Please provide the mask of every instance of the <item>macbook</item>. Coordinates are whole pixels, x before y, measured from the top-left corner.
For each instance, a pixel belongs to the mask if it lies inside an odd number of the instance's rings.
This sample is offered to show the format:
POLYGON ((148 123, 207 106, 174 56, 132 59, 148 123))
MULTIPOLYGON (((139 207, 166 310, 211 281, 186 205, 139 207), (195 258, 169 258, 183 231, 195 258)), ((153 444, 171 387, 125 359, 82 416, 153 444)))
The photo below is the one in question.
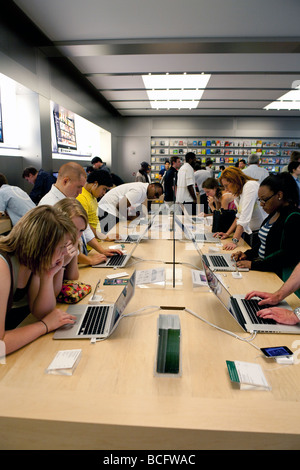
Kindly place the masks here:
MULTIPOLYGON (((262 299, 254 298, 247 300, 241 295, 236 295, 232 296, 215 274, 212 271, 208 266, 203 258, 203 265, 209 287, 229 313, 244 331, 251 333, 255 332, 270 333, 283 333, 300 334, 300 325, 285 325, 277 323, 271 319, 263 319, 255 315, 257 311, 268 307, 266 306, 262 307, 257 304, 262 299)), ((292 308, 284 301, 276 306, 292 310, 292 308)))
POLYGON ((133 237, 131 241, 132 245, 130 252, 125 254, 117 254, 108 258, 102 263, 97 264, 92 266, 93 268, 97 268, 120 267, 125 267, 128 262, 142 239, 143 239, 153 223, 156 214, 150 218, 150 220, 145 228, 137 237, 133 237))
POLYGON ((70 306, 67 310, 69 314, 76 316, 76 320, 74 324, 70 326, 64 326, 56 330, 53 337, 55 339, 85 339, 98 338, 103 339, 109 337, 116 328, 121 318, 123 312, 133 296, 135 291, 135 282, 136 274, 134 271, 127 285, 123 289, 115 304, 87 305, 82 305, 78 304, 70 306))

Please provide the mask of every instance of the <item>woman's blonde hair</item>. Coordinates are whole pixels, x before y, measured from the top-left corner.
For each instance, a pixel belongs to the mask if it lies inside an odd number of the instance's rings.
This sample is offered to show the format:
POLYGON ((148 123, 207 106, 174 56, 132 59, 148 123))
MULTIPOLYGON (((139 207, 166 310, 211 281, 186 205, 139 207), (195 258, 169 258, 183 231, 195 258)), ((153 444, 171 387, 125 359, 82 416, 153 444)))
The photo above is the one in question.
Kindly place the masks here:
POLYGON ((71 198, 65 198, 55 203, 54 207, 62 212, 66 215, 71 219, 74 217, 82 217, 85 223, 85 229, 88 225, 88 216, 86 211, 79 201, 77 199, 71 198))
POLYGON ((63 240, 66 235, 69 235, 72 243, 76 243, 77 237, 77 231, 75 226, 71 220, 65 216, 65 214, 51 206, 42 205, 34 208, 25 214, 12 229, 8 235, 0 238, 0 250, 16 256, 20 264, 24 265, 34 273, 40 273, 49 269, 52 265, 52 258, 56 248, 63 240))
POLYGON ((257 181, 252 178, 248 176, 240 169, 236 167, 231 166, 227 168, 225 168, 222 172, 219 178, 219 180, 222 185, 222 179, 224 178, 228 180, 229 182, 233 184, 234 188, 234 193, 237 197, 238 196, 242 193, 243 189, 243 185, 244 186, 246 182, 251 180, 255 181, 257 181))

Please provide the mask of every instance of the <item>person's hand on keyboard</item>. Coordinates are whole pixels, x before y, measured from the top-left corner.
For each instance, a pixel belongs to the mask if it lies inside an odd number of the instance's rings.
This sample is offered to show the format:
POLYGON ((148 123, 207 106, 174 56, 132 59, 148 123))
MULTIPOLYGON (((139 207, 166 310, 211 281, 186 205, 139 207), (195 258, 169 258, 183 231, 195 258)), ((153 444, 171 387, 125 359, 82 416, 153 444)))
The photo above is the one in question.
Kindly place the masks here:
POLYGON ((103 252, 105 256, 110 257, 116 255, 121 255, 123 254, 122 250, 118 249, 104 249, 103 252))
POLYGON ((294 325, 299 323, 299 320, 292 310, 287 309, 278 307, 272 307, 270 308, 266 308, 258 311, 257 314, 260 318, 268 319, 272 319, 279 323, 283 324, 294 325))

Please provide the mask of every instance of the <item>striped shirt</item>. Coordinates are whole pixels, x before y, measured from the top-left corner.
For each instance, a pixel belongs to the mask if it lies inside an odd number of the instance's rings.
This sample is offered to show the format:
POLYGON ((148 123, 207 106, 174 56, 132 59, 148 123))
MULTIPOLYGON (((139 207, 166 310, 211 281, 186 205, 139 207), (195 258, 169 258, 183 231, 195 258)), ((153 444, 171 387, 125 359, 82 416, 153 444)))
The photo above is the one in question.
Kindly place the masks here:
POLYGON ((266 240, 269 232, 273 224, 271 224, 268 222, 266 222, 260 229, 258 233, 258 234, 260 241, 260 245, 258 253, 259 258, 263 259, 265 256, 266 240))

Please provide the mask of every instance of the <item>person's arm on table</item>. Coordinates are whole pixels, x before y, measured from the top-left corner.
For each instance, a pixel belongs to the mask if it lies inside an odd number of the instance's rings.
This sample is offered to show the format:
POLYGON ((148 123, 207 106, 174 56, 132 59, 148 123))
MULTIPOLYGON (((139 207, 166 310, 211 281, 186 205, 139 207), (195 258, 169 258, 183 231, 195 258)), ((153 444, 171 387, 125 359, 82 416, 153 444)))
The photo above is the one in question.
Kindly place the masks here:
POLYGON ((262 299, 259 303, 260 306, 266 305, 277 305, 281 301, 294 292, 300 288, 300 262, 294 269, 292 273, 285 283, 274 293, 270 293, 262 291, 252 291, 248 293, 245 297, 246 299, 250 299, 253 297, 259 297, 262 299))
POLYGON ((74 323, 75 317, 72 316, 61 310, 57 309, 45 316, 41 322, 41 320, 29 325, 11 330, 5 331, 5 321, 7 305, 10 289, 11 277, 9 268, 4 260, 0 260, 0 279, 1 287, 0 310, 0 340, 4 342, 6 355, 11 353, 30 343, 41 336, 66 324, 74 323))

